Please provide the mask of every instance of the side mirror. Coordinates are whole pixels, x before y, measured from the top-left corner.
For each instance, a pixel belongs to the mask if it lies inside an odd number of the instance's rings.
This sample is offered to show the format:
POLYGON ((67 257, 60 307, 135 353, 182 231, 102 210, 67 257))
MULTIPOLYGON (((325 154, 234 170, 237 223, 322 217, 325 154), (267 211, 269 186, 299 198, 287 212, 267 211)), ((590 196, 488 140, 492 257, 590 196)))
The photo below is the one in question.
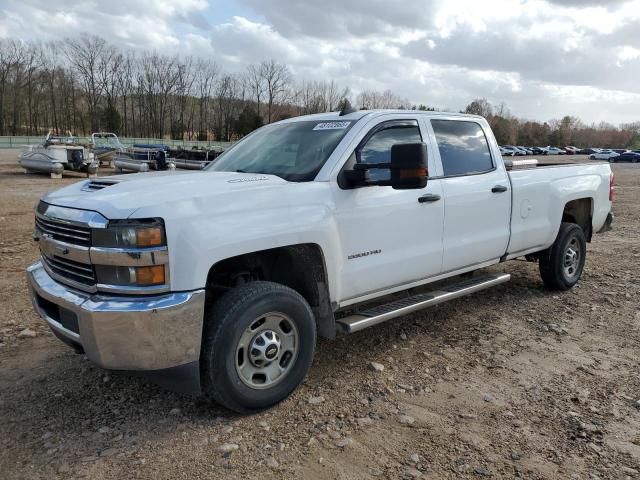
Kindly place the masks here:
POLYGON ((428 175, 427 164, 427 148, 425 143, 416 143, 396 144, 391 147, 390 182, 393 189, 419 189, 424 188, 427 184, 428 175))
POLYGON ((420 189, 426 186, 428 177, 427 164, 427 148, 425 143, 416 143, 396 144, 392 145, 390 163, 355 163, 352 169, 343 170, 338 178, 338 182, 342 188, 356 188, 364 186, 390 186, 394 189, 420 189), (371 180, 370 170, 377 170, 375 169, 390 170, 389 180, 371 180))

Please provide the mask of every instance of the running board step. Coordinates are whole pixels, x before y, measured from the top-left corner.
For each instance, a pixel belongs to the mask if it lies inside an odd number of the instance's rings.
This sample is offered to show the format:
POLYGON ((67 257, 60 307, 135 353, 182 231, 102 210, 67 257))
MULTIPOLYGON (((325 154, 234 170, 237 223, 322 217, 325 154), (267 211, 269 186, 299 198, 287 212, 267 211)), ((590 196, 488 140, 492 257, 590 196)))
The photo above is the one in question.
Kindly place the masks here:
POLYGON ((438 290, 401 299, 382 305, 376 306, 343 318, 336 320, 342 330, 348 333, 353 333, 378 324, 393 318, 406 315, 425 308, 486 289, 510 280, 510 274, 488 274, 458 283, 449 285, 438 290))

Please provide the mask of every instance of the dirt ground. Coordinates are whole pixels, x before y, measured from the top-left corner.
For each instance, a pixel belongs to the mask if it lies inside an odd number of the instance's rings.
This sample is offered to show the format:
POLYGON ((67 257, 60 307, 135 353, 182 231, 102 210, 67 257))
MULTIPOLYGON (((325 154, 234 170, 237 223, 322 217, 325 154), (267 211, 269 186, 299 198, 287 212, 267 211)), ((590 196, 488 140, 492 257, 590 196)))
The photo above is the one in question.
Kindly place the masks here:
POLYGON ((39 256, 31 237, 34 205, 43 192, 76 181, 81 177, 52 180, 44 176, 26 175, 14 164, 17 151, 0 152, 0 318, 0 478, 14 479, 305 478, 313 479, 408 478, 444 478, 609 479, 640 478, 640 281, 640 167, 629 164, 614 164, 617 188, 615 231, 593 237, 582 282, 568 293, 553 293, 543 289, 536 264, 514 261, 492 269, 513 274, 511 283, 330 342, 320 341, 310 376, 288 400, 268 411, 251 416, 237 416, 207 401, 168 392, 143 380, 111 374, 95 366, 60 343, 34 313, 28 297, 23 270, 39 256), (382 373, 370 369, 370 361, 384 365, 382 373))

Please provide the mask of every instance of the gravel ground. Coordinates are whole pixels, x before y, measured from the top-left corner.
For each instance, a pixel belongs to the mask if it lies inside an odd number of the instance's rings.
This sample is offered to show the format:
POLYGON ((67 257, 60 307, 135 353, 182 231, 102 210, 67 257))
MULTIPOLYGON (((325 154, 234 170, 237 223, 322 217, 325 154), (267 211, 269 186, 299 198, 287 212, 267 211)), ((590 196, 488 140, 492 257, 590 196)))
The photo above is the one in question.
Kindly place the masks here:
POLYGON ((640 271, 640 167, 628 164, 615 164, 617 191, 615 231, 594 237, 582 281, 572 291, 557 294, 544 290, 535 264, 515 261, 491 269, 513 274, 511 283, 330 342, 320 341, 310 376, 287 401, 266 412, 250 416, 237 416, 207 401, 167 392, 142 380, 104 372, 57 341, 31 308, 23 271, 39 255, 32 241, 33 207, 43 192, 79 180, 79 175, 56 181, 40 175, 26 175, 13 163, 18 151, 0 152, 0 388, 0 477, 9 479, 70 478, 114 479, 215 478, 307 478, 311 479, 402 478, 640 478, 640 388, 638 353, 640 349, 639 275, 640 271))

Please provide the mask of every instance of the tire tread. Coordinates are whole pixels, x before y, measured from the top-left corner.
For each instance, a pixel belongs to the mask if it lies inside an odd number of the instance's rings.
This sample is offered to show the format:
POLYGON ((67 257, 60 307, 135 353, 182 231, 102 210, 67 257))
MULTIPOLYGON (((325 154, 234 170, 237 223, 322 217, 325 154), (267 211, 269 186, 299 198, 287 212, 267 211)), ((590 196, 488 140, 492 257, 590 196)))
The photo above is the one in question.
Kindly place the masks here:
POLYGON ((580 277, 579 275, 575 282, 567 282, 564 277, 561 266, 562 262, 563 249, 562 249, 567 237, 577 229, 581 232, 582 241, 584 245, 586 242, 582 229, 578 224, 567 222, 562 222, 556 239, 552 245, 546 250, 541 253, 539 260, 539 271, 544 284, 548 288, 552 290, 567 290, 574 286, 580 277))
POLYGON ((246 307, 246 304, 265 294, 285 293, 293 296, 308 310, 308 314, 313 318, 313 313, 305 299, 296 291, 284 285, 278 283, 265 281, 254 281, 235 288, 227 292, 212 305, 208 306, 205 312, 205 322, 202 341, 201 356, 201 383, 205 393, 218 403, 230 409, 240 413, 251 413, 260 409, 248 408, 237 401, 223 389, 216 388, 210 380, 217 377, 226 366, 213 364, 207 360, 213 356, 214 350, 229 321, 234 318, 238 311, 246 307))

